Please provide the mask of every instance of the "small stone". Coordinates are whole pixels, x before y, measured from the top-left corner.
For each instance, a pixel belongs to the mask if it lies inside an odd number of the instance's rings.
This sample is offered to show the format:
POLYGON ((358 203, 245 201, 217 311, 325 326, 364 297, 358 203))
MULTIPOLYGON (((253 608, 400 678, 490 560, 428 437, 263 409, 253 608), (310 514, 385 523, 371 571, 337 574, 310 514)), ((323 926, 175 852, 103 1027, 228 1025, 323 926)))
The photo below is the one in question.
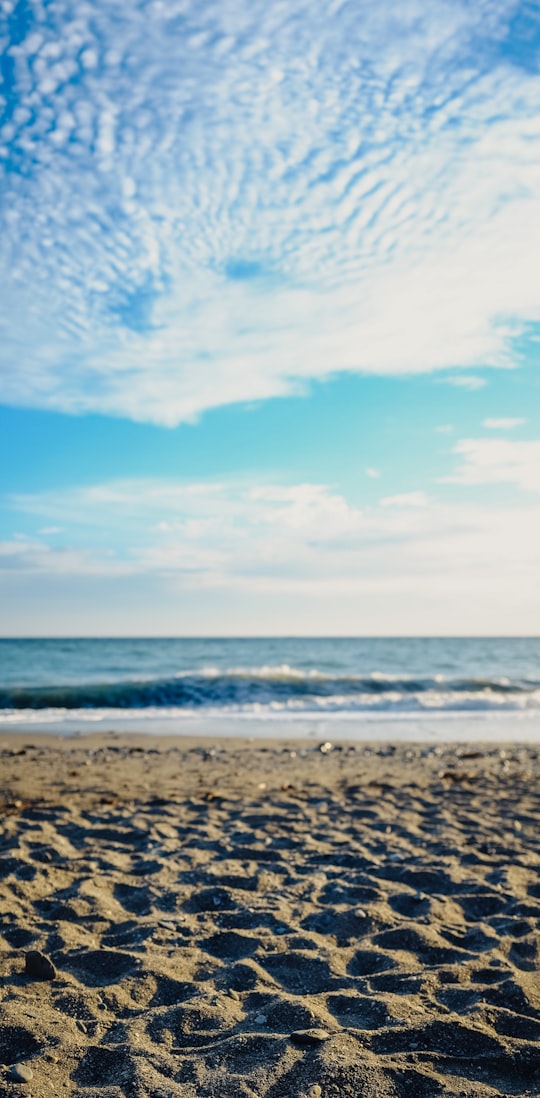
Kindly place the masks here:
POLYGON ((255 1024, 260 1025, 265 1025, 267 1022, 267 1017, 263 1014, 258 1014, 254 1019, 255 1024))
POLYGON ((33 979, 46 980, 53 980, 57 978, 57 972, 53 963, 46 955, 36 950, 32 950, 26 953, 25 962, 25 973, 33 979))
POLYGON ((330 1035, 327 1031, 321 1028, 310 1028, 308 1029, 298 1030, 291 1032, 291 1040, 296 1044, 305 1047, 313 1047, 318 1045, 329 1039, 330 1035))
POLYGON ((229 997, 236 1001, 240 1001, 240 996, 238 992, 234 988, 230 988, 229 987, 228 992, 229 997))
POLYGON ((324 754, 328 754, 333 750, 333 746, 331 742, 327 741, 319 745, 319 749, 320 753, 324 754))
POLYGON ((308 1098, 321 1098, 322 1092, 321 1086, 318 1084, 314 1084, 308 1092, 308 1098))
POLYGON ((9 1073, 9 1077, 11 1081, 22 1083, 30 1082, 33 1078, 34 1074, 30 1066, 24 1063, 20 1063, 12 1066, 9 1073))

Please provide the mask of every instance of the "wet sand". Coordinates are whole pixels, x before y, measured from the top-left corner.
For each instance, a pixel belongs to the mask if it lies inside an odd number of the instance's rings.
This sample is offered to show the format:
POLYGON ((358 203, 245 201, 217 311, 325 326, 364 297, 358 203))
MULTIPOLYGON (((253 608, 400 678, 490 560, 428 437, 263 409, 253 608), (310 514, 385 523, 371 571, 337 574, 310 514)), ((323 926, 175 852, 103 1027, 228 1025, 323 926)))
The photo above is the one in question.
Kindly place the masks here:
POLYGON ((540 998, 539 749, 533 746, 333 745, 235 740, 199 740, 101 735, 67 739, 19 734, 0 737, 0 1094, 11 1095, 148 1098, 408 1098, 540 1095, 540 998), (54 980, 24 971, 29 951, 40 950, 55 964, 54 980))

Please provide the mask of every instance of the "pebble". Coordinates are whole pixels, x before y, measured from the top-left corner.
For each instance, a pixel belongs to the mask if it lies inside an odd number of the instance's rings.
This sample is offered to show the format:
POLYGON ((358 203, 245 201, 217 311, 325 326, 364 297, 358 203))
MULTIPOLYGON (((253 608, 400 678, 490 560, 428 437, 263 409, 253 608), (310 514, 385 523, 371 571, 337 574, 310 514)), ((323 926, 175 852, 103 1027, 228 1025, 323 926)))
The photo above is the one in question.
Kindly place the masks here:
POLYGON ((333 745, 330 741, 326 741, 319 746, 319 750, 321 754, 326 754, 330 753, 333 749, 333 745))
POLYGON ((267 1022, 267 1018, 264 1014, 259 1014, 255 1016, 254 1020, 255 1024, 260 1025, 265 1025, 267 1022))
POLYGON ((321 1028, 308 1028, 310 1029, 298 1030, 291 1032, 291 1040, 296 1044, 306 1047, 314 1047, 330 1038, 330 1033, 321 1028))
POLYGON ((25 973, 29 976, 35 979, 46 980, 53 980, 57 978, 57 972, 53 963, 46 955, 36 950, 32 950, 26 953, 25 960, 25 973))
POLYGON ((9 1074, 9 1080, 22 1083, 30 1082, 33 1078, 34 1074, 30 1066, 23 1063, 12 1065, 9 1074))
POLYGON ((236 1001, 240 1001, 240 996, 238 992, 234 989, 229 987, 228 992, 229 997, 236 1001))

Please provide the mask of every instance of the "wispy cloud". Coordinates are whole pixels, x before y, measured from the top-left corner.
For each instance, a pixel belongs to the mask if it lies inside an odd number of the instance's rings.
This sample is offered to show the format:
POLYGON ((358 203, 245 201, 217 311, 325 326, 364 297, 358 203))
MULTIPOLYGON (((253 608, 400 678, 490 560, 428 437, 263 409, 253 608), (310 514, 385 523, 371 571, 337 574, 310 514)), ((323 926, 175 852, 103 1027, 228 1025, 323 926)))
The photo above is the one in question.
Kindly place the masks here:
MULTIPOLYGON (((444 482, 467 485, 512 484, 526 492, 540 492, 540 440, 522 441, 499 438, 463 439, 455 446, 454 451, 461 459, 457 470, 451 475, 440 479, 444 482)), ((537 512, 536 543, 540 535, 540 516, 537 512)))
POLYGON ((498 418, 488 418, 484 419, 483 424, 484 427, 491 430, 512 430, 525 424, 528 420, 518 417, 502 417, 498 418))
POLYGON ((92 549, 69 547, 53 547, 43 541, 14 539, 0 542, 0 573, 13 573, 34 574, 64 578, 68 577, 103 576, 119 576, 133 571, 133 566, 127 566, 125 562, 116 559, 113 550, 98 554, 92 549))
POLYGON ((458 374, 456 375, 447 377, 444 379, 445 383, 470 391, 476 391, 486 386, 486 379, 474 375, 458 374))
MULTIPOLYGON (((384 0, 376 5, 242 2, 107 4, 51 6, 37 0, 22 19, 18 6, 7 5, 6 80, 0 125, 0 163, 5 165, 0 213, 0 398, 6 402, 78 412, 95 411, 169 424, 194 418, 208 407, 291 392, 307 380, 343 371, 398 373, 512 364, 512 342, 525 324, 540 320, 537 258, 540 248, 540 203, 538 188, 540 78, 532 45, 520 44, 514 0, 401 5, 384 0)), ((471 388, 473 376, 455 374, 454 380, 471 388)))
POLYGON ((68 530, 65 550, 50 548, 45 544, 12 542, 0 548, 0 570, 63 574, 138 577, 142 590, 158 577, 173 597, 214 591, 227 599, 232 591, 255 597, 287 592, 299 599, 311 596, 323 601, 339 594, 355 597, 406 598, 411 605, 448 598, 448 593, 475 594, 475 606, 488 612, 503 586, 506 597, 529 607, 537 573, 538 515, 537 505, 503 506, 427 499, 420 490, 384 498, 376 505, 361 508, 327 486, 315 483, 250 485, 237 481, 187 483, 139 479, 18 497, 11 502, 23 513, 62 519, 68 530), (96 527, 107 531, 106 543, 95 546, 92 539, 96 527))
POLYGON ((429 505, 429 497, 422 491, 414 491, 412 492, 402 493, 382 498, 379 504, 383 507, 414 508, 425 507, 429 505))

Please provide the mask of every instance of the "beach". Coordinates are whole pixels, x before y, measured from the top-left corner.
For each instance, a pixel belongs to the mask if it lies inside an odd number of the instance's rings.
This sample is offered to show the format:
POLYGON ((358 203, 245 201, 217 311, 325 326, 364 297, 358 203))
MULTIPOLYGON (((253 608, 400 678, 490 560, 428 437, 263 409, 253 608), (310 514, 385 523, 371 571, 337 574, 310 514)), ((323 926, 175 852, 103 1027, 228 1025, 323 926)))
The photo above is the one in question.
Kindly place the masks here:
POLYGON ((540 984, 538 977, 540 895, 538 746, 509 744, 460 745, 319 743, 115 735, 103 733, 81 737, 4 734, 0 737, 0 956, 0 1084, 4 1095, 159 1098, 258 1096, 268 1098, 407 1098, 536 1095, 540 1093, 540 984))

